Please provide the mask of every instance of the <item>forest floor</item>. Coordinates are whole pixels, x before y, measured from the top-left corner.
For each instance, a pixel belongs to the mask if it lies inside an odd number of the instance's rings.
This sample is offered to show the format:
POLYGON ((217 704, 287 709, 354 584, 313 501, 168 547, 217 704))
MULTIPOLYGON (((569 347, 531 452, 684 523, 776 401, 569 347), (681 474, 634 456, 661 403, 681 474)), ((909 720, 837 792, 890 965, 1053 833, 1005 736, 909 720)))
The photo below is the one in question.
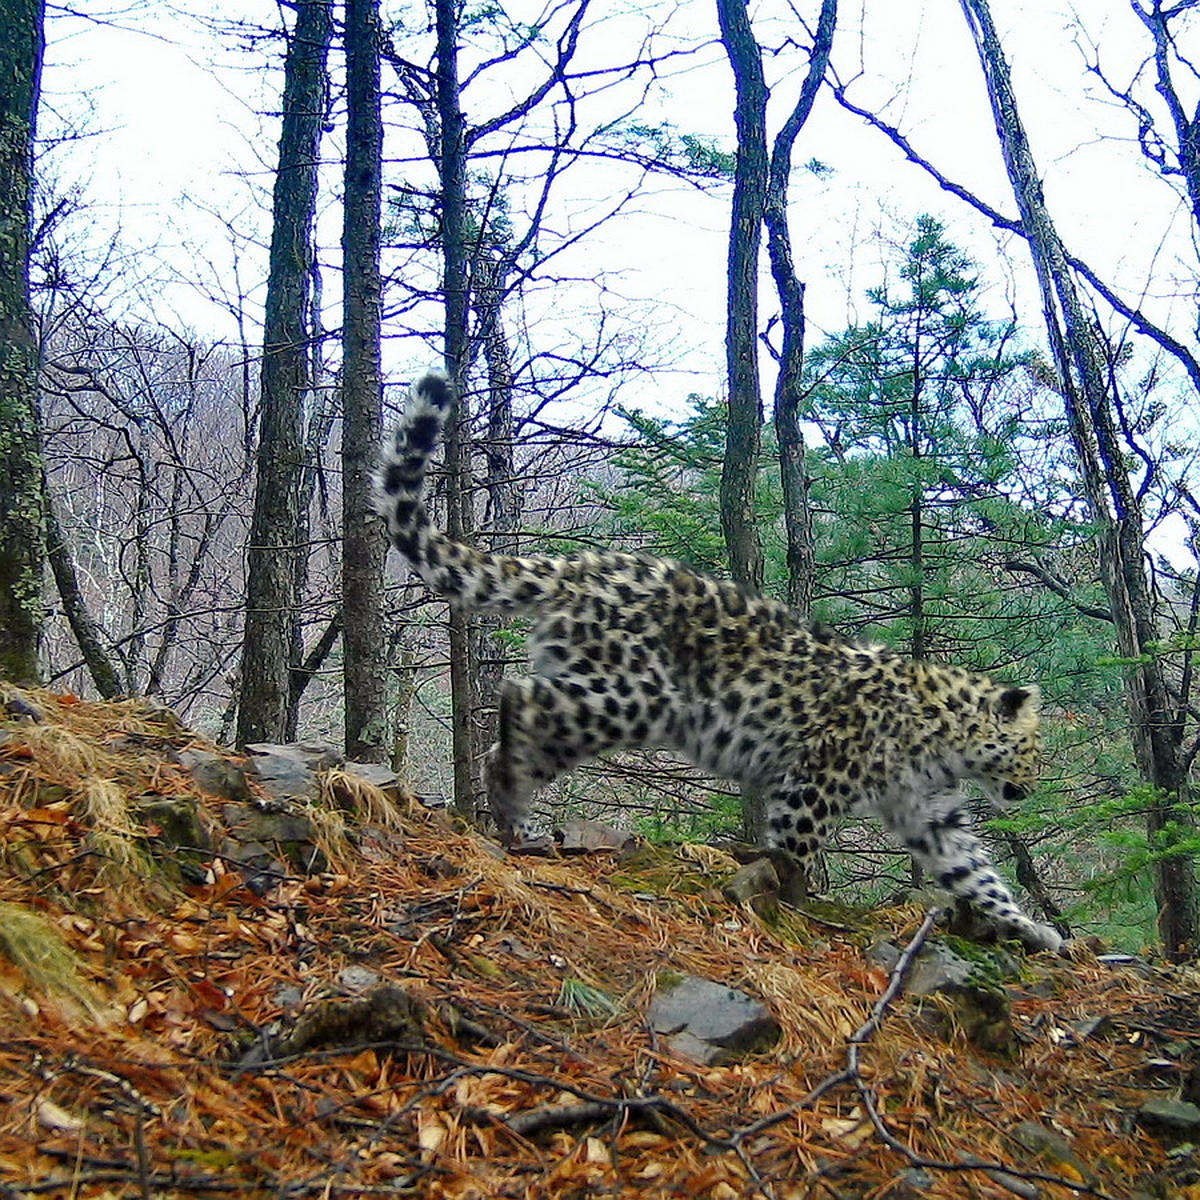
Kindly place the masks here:
POLYGON ((368 820, 343 832, 332 822, 319 872, 290 872, 256 887, 219 852, 180 874, 145 801, 196 801, 213 829, 228 816, 228 803, 201 790, 179 759, 187 750, 215 751, 165 712, 132 701, 104 704, 7 689, 8 720, 0 721, 0 1197, 695 1197, 1200 1197, 1200 1159, 1195 1144, 1146 1119, 1146 1102, 1177 1097, 1200 1072, 1200 971, 1144 960, 1114 963, 1077 944, 1071 958, 1028 957, 1002 986, 1013 1037, 999 1052, 972 1043, 945 996, 914 997, 866 951, 882 939, 916 952, 929 924, 915 905, 870 914, 866 925, 788 914, 784 921, 723 899, 719 882, 727 857, 704 847, 628 857, 614 851, 557 859, 512 856, 411 801, 389 809, 371 795, 368 820), (783 1031, 772 1048, 718 1066, 677 1055, 645 1018, 654 990, 685 974, 720 982, 763 1001, 783 1031))

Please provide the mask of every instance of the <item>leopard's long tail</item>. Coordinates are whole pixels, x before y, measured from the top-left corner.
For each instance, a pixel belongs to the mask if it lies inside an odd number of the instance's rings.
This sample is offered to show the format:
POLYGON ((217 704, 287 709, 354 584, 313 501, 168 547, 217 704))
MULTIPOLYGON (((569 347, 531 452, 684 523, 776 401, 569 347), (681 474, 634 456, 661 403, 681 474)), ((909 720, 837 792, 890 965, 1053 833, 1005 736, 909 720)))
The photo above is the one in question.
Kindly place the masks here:
POLYGON ((560 560, 542 557, 520 558, 485 553, 453 539, 431 526, 424 499, 428 463, 452 414, 455 396, 449 377, 433 369, 413 383, 400 420, 389 443, 384 448, 375 482, 375 509, 386 522, 391 543, 432 591, 455 604, 476 608, 520 609, 544 603, 557 589, 560 560))
POLYGON ((391 543, 419 573, 427 562, 431 529, 424 501, 424 490, 429 460, 439 441, 453 409, 454 397, 448 376, 440 372, 431 371, 411 384, 402 417, 381 456, 380 468, 375 479, 375 509, 386 522, 391 543))

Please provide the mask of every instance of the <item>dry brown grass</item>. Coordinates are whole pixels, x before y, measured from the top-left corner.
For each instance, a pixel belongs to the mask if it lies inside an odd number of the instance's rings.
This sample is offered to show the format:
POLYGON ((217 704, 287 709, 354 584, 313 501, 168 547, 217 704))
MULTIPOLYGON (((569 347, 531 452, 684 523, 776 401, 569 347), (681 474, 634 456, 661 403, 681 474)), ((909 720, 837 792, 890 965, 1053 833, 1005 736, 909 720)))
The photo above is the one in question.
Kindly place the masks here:
MULTIPOLYGON (((0 873, 0 930, 11 930, 0 961, 0 1182, 15 1193, 58 1180, 71 1197, 340 1195, 501 1196, 808 1200, 903 1195, 911 1162, 877 1137, 854 1090, 841 1084, 809 1104, 809 1091, 845 1066, 847 1039, 872 1010, 888 979, 863 957, 864 934, 817 925, 804 944, 720 898, 717 880, 730 863, 707 850, 645 857, 653 882, 640 887, 629 866, 602 854, 569 861, 505 857, 418 808, 387 820, 372 797, 353 808, 369 824, 403 833, 354 847, 337 821, 327 826, 337 868, 321 876, 289 880, 263 899, 215 862, 211 881, 162 907, 131 886, 111 889, 88 842, 100 828, 130 842, 130 798, 191 787, 170 752, 190 739, 132 705, 78 705, 37 697, 47 717, 41 728, 18 722, 0 748, 0 838, 11 866, 0 873), (294 1018, 298 998, 344 994, 353 968, 419 996, 435 1015, 451 1005, 469 1026, 429 1017, 425 1048, 326 1049, 278 1066, 236 1066, 245 1048, 294 1018), (753 992, 771 1008, 784 1032, 774 1051, 725 1067, 678 1061, 644 1023, 645 1006, 662 975, 692 973, 753 992), (590 1096, 612 1117, 518 1136, 504 1120, 580 1102, 590 1096), (63 1020, 75 987, 92 988, 117 1019, 63 1020), (654 1118, 620 1106, 649 1096, 668 1106, 654 1118), (732 1149, 730 1138, 766 1119, 771 1123, 732 1149), (66 798, 37 807, 48 786, 66 787, 66 798)), ((1168 1038, 1200 1037, 1200 973, 1116 971, 1083 954, 1075 964, 1030 959, 1012 994, 1020 1048, 1003 1061, 935 1033, 920 1004, 902 995, 862 1051, 862 1075, 894 1135, 916 1155, 954 1164, 968 1155, 1059 1177, 1036 1185, 1047 1200, 1083 1194, 1130 1197, 1140 1186, 1187 1197, 1149 1179, 1168 1169, 1165 1147, 1131 1124, 1128 1114, 1148 1092, 1147 1060, 1168 1038), (1029 1156, 1009 1136, 1021 1120, 1061 1132, 1091 1175, 1029 1156), (1074 1037, 1071 1022, 1108 1014, 1112 1036, 1074 1037)), ((1010 1196, 984 1173, 927 1169, 922 1196, 1010 1196)), ((912 907, 873 915, 900 942, 913 934, 922 915, 912 907)), ((201 797, 219 823, 221 802, 201 797)))

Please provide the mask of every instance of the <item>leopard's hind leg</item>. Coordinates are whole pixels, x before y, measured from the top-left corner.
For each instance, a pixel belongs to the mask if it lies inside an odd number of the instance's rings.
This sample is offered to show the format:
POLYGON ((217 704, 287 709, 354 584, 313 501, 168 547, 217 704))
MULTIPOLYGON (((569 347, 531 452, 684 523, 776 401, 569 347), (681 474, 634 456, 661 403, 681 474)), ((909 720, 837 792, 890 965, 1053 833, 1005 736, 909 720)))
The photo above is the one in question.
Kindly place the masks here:
POLYGON ((498 737, 486 756, 484 774, 492 816, 505 843, 521 842, 529 833, 528 811, 534 791, 604 750, 641 743, 639 723, 618 719, 629 711, 606 685, 594 678, 589 686, 569 677, 549 678, 536 675, 505 680, 500 688, 498 737))
POLYGON ((819 854, 832 825, 833 811, 808 773, 789 770, 780 781, 765 790, 767 828, 765 844, 780 877, 782 898, 789 903, 801 903, 817 888, 820 861, 819 854))

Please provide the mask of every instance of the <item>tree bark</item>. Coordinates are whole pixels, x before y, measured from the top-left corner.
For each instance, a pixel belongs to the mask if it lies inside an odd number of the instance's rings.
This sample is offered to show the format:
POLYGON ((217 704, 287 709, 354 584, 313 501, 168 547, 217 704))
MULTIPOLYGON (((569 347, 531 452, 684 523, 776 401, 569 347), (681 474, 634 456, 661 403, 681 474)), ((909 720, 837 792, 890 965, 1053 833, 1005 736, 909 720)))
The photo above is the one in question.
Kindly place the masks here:
MULTIPOLYGON (((781 307, 783 339, 774 399, 774 415, 785 507, 789 602, 805 616, 811 606, 814 556, 805 449, 799 418, 803 364, 804 288, 796 276, 787 215, 787 194, 794 141, 809 114, 826 69, 836 18, 836 0, 823 0, 817 37, 799 98, 768 156, 766 129, 767 90, 761 56, 744 0, 716 0, 722 40, 734 77, 737 146, 727 268, 726 347, 728 422, 720 491, 720 515, 731 575, 738 582, 759 591, 763 585, 763 552, 755 518, 755 485, 759 463, 763 407, 758 362, 758 264, 762 230, 766 224, 771 269, 781 307)), ((766 815, 761 797, 742 787, 743 821, 748 838, 758 841, 764 836, 766 815)))
POLYGON ((397 681, 392 718, 392 748, 389 765, 397 774, 404 776, 410 771, 409 754, 412 711, 416 688, 416 675, 413 651, 408 629, 404 626, 392 628, 389 635, 389 659, 397 681))
POLYGON ((358 761, 383 762, 389 757, 386 650, 383 610, 383 569, 387 546, 371 507, 372 476, 382 436, 380 343, 382 306, 380 265, 381 168, 383 138, 380 105, 379 17, 377 0, 345 0, 345 35, 347 94, 347 139, 343 238, 344 286, 342 405, 342 522, 343 666, 346 756, 358 761))
POLYGON ((331 0, 298 0, 296 21, 285 59, 282 130, 273 200, 273 223, 265 313, 260 422, 254 509, 247 553, 247 601, 237 733, 239 744, 288 736, 290 672, 299 657, 298 586, 305 547, 299 544, 301 483, 304 467, 303 434, 305 405, 311 384, 308 356, 308 309, 319 152, 327 86, 326 61, 331 32, 331 0))
POLYGON ((909 451, 916 477, 913 482, 909 509, 910 527, 909 562, 910 575, 909 592, 911 630, 910 639, 910 656, 915 660, 927 658, 928 634, 925 604, 925 529, 924 496, 919 467, 924 451, 922 394, 924 382, 922 355, 922 317, 918 311, 914 335, 909 404, 909 451))
POLYGON ((767 187, 766 105, 768 96, 761 59, 744 0, 716 0, 723 45, 736 81, 735 121, 737 148, 727 265, 726 360, 729 416, 720 491, 721 524, 733 580, 758 590, 763 584, 763 552, 754 517, 755 482, 758 471, 763 410, 757 352, 758 324, 758 261, 767 187))
POLYGON ((30 684, 39 679, 38 650, 44 616, 42 598, 44 552, 43 477, 37 411, 38 352, 29 284, 30 235, 32 219, 33 151, 44 40, 44 0, 4 0, 0 13, 5 32, 0 53, 0 513, 0 678, 30 684))
MULTIPOLYGON (((447 429, 445 455, 447 478, 447 533, 458 541, 469 537, 472 521, 469 457, 469 413, 465 385, 469 354, 468 327, 468 237, 466 175, 466 128, 460 102, 457 56, 458 8, 454 0, 436 0, 437 73, 437 107, 440 129, 439 161, 442 193, 442 237, 444 262, 445 362, 458 394, 457 412, 447 429)), ((475 707, 471 622, 466 610, 452 606, 449 620, 454 809, 465 820, 474 821, 477 813, 472 724, 475 707)))
MULTIPOLYGON (((483 450, 486 467, 487 508, 484 519, 488 549, 495 554, 516 554, 518 533, 523 507, 523 489, 515 476, 514 461, 513 372, 512 357, 502 318, 502 308, 507 286, 506 265, 500 254, 482 249, 476 254, 472 276, 472 293, 477 332, 487 369, 487 427, 483 450)), ((495 740, 497 727, 496 699, 505 668, 507 640, 497 634, 503 623, 497 614, 483 614, 479 620, 476 659, 480 716, 475 725, 477 757, 495 740)))
POLYGON ((1091 518, 1096 528, 1100 571, 1113 616, 1119 650, 1129 664, 1126 680, 1134 754, 1140 773, 1162 799, 1147 811, 1149 842, 1156 856, 1154 870, 1159 932, 1168 954, 1177 959, 1197 952, 1196 884, 1190 857, 1169 853, 1174 829, 1187 824, 1188 783, 1182 755, 1183 724, 1172 706, 1161 659, 1153 652, 1157 634, 1146 571, 1143 517, 1121 453, 1107 371, 1059 238, 1047 210, 1035 164, 1019 114, 1008 67, 985 0, 960 0, 983 67, 1000 143, 1038 279, 1049 340, 1091 518))
POLYGON ((783 496, 788 570, 787 601, 798 614, 807 619, 811 608, 815 571, 815 550, 806 449, 799 418, 803 389, 805 285, 796 276, 787 203, 794 144, 811 111, 828 66, 837 19, 837 0, 823 0, 808 71, 795 107, 774 141, 771 154, 763 217, 768 236, 768 257, 779 302, 782 336, 773 406, 783 496))
POLYGON ((106 637, 88 610, 71 552, 57 520, 47 491, 45 495, 46 545, 47 557, 54 576, 65 616, 79 646, 84 662, 100 696, 105 699, 114 699, 124 693, 120 675, 105 647, 106 637))

